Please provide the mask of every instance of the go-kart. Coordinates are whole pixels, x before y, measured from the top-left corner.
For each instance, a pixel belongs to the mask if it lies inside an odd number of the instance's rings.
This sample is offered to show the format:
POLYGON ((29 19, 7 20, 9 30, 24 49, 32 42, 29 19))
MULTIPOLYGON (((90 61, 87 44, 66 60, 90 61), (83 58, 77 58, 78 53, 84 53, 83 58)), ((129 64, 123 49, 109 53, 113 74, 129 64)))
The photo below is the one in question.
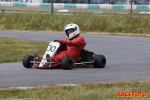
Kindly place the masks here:
POLYGON ((57 55, 57 53, 62 51, 66 49, 66 44, 62 45, 58 42, 51 41, 48 46, 44 55, 45 56, 40 56, 36 53, 33 54, 35 55, 27 55, 24 57, 22 62, 24 67, 27 68, 39 68, 43 69, 56 68, 61 68, 67 70, 71 70, 73 68, 86 67, 92 65, 93 65, 94 68, 104 68, 106 64, 106 59, 104 55, 98 55, 90 51, 83 49, 81 50, 79 60, 78 58, 78 62, 74 62, 71 57, 65 57, 59 62, 55 62, 51 61, 49 57, 46 56, 49 55, 51 57, 53 57, 57 55))

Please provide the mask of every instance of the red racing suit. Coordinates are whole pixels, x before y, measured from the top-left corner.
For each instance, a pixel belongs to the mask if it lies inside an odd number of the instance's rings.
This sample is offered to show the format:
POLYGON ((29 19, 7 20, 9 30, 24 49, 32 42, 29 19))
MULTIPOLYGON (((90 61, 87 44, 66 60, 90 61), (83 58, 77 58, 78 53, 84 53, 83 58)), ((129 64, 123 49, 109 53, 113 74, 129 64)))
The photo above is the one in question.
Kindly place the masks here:
POLYGON ((67 49, 64 51, 58 53, 55 57, 51 58, 53 60, 51 61, 59 62, 65 57, 67 56, 72 58, 74 62, 77 62, 79 58, 80 54, 80 51, 85 47, 86 43, 83 36, 79 35, 76 36, 72 39, 71 40, 67 39, 63 40, 60 40, 60 44, 66 44, 67 45, 67 49))

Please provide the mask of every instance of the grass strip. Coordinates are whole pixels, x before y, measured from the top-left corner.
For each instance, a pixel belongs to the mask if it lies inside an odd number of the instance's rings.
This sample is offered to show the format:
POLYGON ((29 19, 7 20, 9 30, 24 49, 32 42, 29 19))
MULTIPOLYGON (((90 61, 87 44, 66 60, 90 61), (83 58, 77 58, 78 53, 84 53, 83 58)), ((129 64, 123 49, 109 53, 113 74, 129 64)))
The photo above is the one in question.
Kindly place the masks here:
POLYGON ((14 39, 4 38, 0 38, 0 53, 1 51, 0 58, 0 63, 11 62, 15 62, 22 61, 22 60, 24 56, 29 54, 32 55, 35 53, 33 52, 37 52, 41 55, 43 55, 45 51, 45 48, 47 48, 48 43, 44 42, 30 41, 24 40, 14 39))
POLYGON ((86 84, 74 86, 65 86, 50 88, 36 88, 24 90, 17 89, 9 90, 4 90, 0 91, 0 99, 6 100, 4 99, 10 100, 14 99, 25 100, 146 100, 150 99, 149 97, 150 91, 150 81, 145 81, 143 82, 124 82, 110 83, 102 84, 104 83, 96 84, 86 84), (122 94, 125 93, 133 93, 133 95, 127 96, 127 94, 121 97, 119 97, 118 93, 122 94), (146 94, 145 96, 141 93, 145 93, 146 94), (140 94, 137 94, 138 93, 140 94))
POLYGON ((150 16, 148 16, 142 17, 144 16, 131 17, 127 15, 121 16, 115 16, 117 15, 111 16, 106 16, 92 15, 94 14, 88 15, 77 15, 79 14, 71 15, 53 15, 49 14, 33 13, 18 13, 12 14, 14 13, 6 13, 8 14, 3 13, 5 14, 0 14, 0 30, 17 30, 40 31, 63 31, 63 28, 66 24, 71 23, 75 23, 79 25, 82 32, 98 32, 96 33, 107 32, 113 34, 126 33, 124 34, 132 33, 136 35, 137 34, 150 34, 150 22, 149 18, 150 16))

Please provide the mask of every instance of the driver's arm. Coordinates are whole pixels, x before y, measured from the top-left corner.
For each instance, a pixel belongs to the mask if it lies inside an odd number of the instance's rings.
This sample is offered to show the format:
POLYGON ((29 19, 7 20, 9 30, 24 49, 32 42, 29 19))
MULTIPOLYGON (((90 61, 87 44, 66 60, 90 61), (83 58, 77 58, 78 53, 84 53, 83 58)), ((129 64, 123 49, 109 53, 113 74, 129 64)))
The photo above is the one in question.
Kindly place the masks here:
POLYGON ((60 43, 62 44, 66 44, 70 46, 76 46, 85 45, 86 44, 84 39, 81 35, 80 37, 78 37, 74 39, 71 41, 67 40, 69 39, 63 40, 61 40, 60 43))

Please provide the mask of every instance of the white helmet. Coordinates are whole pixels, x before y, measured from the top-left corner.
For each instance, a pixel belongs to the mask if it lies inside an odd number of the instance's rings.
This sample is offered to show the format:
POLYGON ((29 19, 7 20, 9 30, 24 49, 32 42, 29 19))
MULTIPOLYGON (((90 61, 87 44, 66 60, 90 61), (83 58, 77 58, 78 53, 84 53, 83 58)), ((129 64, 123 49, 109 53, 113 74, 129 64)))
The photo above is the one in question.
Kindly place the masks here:
POLYGON ((79 34, 80 34, 80 30, 78 25, 73 23, 69 24, 67 24, 64 28, 64 30, 68 39, 70 39, 74 37, 79 34), (67 33, 68 28, 69 29, 73 29, 73 32, 69 34, 70 33, 67 33))

